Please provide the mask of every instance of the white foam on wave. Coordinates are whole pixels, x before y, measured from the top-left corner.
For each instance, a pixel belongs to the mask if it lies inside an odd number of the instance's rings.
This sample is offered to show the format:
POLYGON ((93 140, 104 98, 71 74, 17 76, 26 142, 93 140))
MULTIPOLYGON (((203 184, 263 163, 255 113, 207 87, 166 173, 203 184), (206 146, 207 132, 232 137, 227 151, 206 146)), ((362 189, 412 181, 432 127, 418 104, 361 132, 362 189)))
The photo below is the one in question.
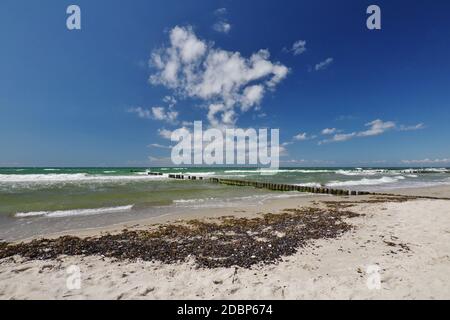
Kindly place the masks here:
POLYGON ((334 173, 341 175, 350 176, 372 176, 381 173, 386 173, 378 170, 344 170, 340 169, 342 170, 338 170, 334 173))
MULTIPOLYGON (((216 174, 216 172, 186 172, 181 174, 186 175, 204 176, 211 176, 216 174)), ((180 174, 179 172, 178 174, 180 174)))
POLYGON ((13 215, 17 218, 25 218, 36 217, 40 216, 52 218, 58 218, 76 216, 82 216, 95 215, 107 213, 114 213, 128 211, 132 209, 133 205, 126 205, 128 206, 111 207, 107 208, 85 209, 62 210, 58 211, 48 211, 26 212, 20 212, 13 215))
POLYGON ((23 174, 25 175, 18 174, 14 174, 10 175, 6 174, 0 174, 0 183, 20 183, 24 182, 29 183, 54 183, 77 182, 106 182, 136 180, 160 180, 168 177, 166 176, 151 176, 146 173, 139 175, 106 176, 100 175, 89 175, 85 173, 77 173, 73 174, 23 174))
POLYGON ((244 203, 252 205, 259 205, 264 203, 265 201, 273 199, 278 199, 307 196, 306 194, 295 192, 288 192, 280 194, 271 194, 271 193, 260 195, 253 195, 236 197, 224 198, 216 198, 212 197, 206 198, 182 199, 174 200, 174 204, 179 207, 194 208, 209 208, 232 207, 237 207, 244 203))
POLYGON ((426 168, 425 171, 431 172, 435 172, 440 173, 446 172, 449 170, 445 168, 426 168))
POLYGON ((377 179, 372 179, 364 178, 360 180, 340 181, 333 181, 327 184, 328 187, 337 187, 358 186, 378 185, 394 183, 404 179, 406 178, 402 176, 389 177, 385 176, 384 177, 377 179))
POLYGON ((320 183, 312 182, 310 183, 304 183, 294 184, 297 186, 309 187, 313 187, 318 188, 322 186, 320 183))
POLYGON ((264 168, 260 168, 259 169, 255 169, 251 170, 247 169, 238 170, 240 169, 234 170, 225 170, 224 173, 253 173, 257 174, 266 173, 331 173, 335 171, 333 170, 321 169, 315 169, 317 170, 311 169, 278 169, 264 168))

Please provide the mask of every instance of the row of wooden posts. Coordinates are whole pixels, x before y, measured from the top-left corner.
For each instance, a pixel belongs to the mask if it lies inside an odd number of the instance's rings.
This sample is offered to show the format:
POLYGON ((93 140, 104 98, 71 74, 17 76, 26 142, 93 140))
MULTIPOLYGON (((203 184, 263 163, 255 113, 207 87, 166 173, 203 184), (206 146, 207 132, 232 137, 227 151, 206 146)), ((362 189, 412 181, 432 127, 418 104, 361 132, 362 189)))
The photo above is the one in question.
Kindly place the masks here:
POLYGON ((237 186, 249 186, 257 188, 279 191, 294 191, 310 193, 328 194, 339 195, 366 195, 371 194, 370 192, 360 191, 355 191, 336 189, 329 188, 323 187, 314 187, 295 185, 285 184, 281 184, 265 182, 250 181, 242 180, 227 179, 217 178, 210 178, 206 179, 202 177, 188 175, 174 174, 169 174, 169 178, 183 180, 208 180, 209 182, 237 186))

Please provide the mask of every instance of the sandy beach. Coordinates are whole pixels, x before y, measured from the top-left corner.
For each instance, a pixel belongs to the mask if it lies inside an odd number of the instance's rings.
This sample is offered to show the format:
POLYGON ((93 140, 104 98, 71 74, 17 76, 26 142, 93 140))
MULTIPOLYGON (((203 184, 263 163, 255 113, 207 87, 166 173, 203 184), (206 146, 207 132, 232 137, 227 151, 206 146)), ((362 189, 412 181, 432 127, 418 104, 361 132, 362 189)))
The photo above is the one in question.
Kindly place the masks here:
MULTIPOLYGON (((450 202, 446 200, 416 199, 404 201, 376 200, 376 197, 348 197, 312 196, 271 201, 262 207, 218 211, 208 217, 228 215, 252 217, 256 214, 275 212, 290 208, 323 207, 331 201, 344 202, 343 209, 351 202, 350 210, 361 215, 344 219, 352 228, 335 238, 311 240, 294 254, 282 257, 280 262, 253 265, 249 268, 237 267, 203 268, 192 259, 174 264, 167 264, 155 261, 124 260, 102 256, 62 256, 48 260, 30 260, 17 255, 0 260, 0 299, 7 299, 450 299, 450 202), (69 289, 72 272, 71 266, 76 266, 80 272, 80 288, 69 289)), ((79 231, 74 235, 82 237, 118 232, 125 227, 140 230, 149 229, 149 224, 175 222, 177 217, 172 217, 167 221, 143 221, 99 230, 79 231)), ((396 194, 446 196, 450 195, 450 187, 439 187, 426 190, 411 189, 397 190, 396 194)), ((198 212, 184 219, 207 217, 206 212, 198 212)), ((48 235, 54 238, 61 235, 48 235)))

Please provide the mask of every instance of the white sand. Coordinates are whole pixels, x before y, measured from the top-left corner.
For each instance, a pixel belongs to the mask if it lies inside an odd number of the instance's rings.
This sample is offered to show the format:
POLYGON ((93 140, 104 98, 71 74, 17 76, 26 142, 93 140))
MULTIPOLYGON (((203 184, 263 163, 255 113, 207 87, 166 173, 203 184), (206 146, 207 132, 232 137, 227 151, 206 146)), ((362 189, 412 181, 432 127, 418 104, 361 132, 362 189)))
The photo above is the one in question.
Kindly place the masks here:
POLYGON ((228 268, 210 270, 196 269, 192 262, 176 265, 164 265, 147 262, 116 262, 98 257, 63 257, 56 261, 38 261, 24 262, 17 257, 0 261, 0 299, 200 299, 422 299, 450 299, 450 201, 440 200, 417 200, 404 203, 364 204, 354 209, 367 215, 349 220, 357 228, 338 239, 317 241, 279 264, 255 268, 251 270, 228 268), (65 270, 71 265, 78 265, 81 271, 81 290, 69 290, 66 285, 68 275, 65 270), (367 288, 369 276, 366 271, 371 264, 380 266, 381 286, 380 290, 367 288), (410 251, 401 251, 399 246, 391 247, 383 241, 410 246, 410 251))

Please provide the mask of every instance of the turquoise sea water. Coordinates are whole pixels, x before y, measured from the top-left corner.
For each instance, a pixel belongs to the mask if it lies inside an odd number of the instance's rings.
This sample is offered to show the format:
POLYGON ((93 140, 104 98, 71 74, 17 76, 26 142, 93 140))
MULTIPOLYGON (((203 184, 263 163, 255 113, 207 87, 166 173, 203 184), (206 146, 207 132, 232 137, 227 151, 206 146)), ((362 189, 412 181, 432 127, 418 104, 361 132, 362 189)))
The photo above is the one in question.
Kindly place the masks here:
POLYGON ((181 181, 168 179, 168 174, 173 173, 193 174, 208 177, 218 176, 238 179, 255 180, 315 186, 324 185, 336 188, 364 190, 372 190, 450 184, 450 174, 447 168, 427 168, 423 169, 393 168, 280 168, 275 175, 267 176, 260 169, 247 168, 210 168, 0 168, 0 239, 11 239, 74 228, 83 228, 171 213, 188 208, 209 208, 238 206, 243 203, 258 204, 270 198, 289 196, 301 196, 301 194, 286 194, 250 188, 239 188, 198 181, 181 181), (150 176, 147 172, 161 172, 164 176, 150 176))

